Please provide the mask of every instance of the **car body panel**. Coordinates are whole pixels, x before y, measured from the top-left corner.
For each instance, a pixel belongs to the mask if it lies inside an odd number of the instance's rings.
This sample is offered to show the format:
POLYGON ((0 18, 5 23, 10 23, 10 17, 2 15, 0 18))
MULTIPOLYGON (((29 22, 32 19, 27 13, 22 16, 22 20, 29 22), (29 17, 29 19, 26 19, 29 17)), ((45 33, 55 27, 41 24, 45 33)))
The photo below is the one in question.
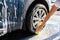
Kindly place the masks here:
MULTIPOLYGON (((23 24, 26 14, 28 10, 28 9, 33 2, 37 0, 0 0, 0 26, 1 26, 3 30, 3 34, 7 34, 5 33, 10 32, 17 29, 22 29, 23 24)), ((49 1, 47 0, 43 0, 46 1, 49 6, 49 1)), ((0 27, 0 29, 1 29, 1 28, 0 27)))

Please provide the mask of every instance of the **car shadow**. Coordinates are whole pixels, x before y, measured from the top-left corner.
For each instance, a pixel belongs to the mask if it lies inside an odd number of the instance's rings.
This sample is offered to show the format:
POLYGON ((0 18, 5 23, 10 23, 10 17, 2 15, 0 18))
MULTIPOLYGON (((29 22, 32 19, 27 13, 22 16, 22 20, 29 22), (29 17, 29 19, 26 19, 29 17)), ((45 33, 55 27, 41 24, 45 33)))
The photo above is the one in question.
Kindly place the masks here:
POLYGON ((31 37, 35 36, 36 35, 25 31, 19 30, 16 31, 12 32, 13 33, 8 33, 5 35, 1 37, 0 36, 0 40, 25 40, 25 38, 28 38, 26 40, 27 40, 31 37))

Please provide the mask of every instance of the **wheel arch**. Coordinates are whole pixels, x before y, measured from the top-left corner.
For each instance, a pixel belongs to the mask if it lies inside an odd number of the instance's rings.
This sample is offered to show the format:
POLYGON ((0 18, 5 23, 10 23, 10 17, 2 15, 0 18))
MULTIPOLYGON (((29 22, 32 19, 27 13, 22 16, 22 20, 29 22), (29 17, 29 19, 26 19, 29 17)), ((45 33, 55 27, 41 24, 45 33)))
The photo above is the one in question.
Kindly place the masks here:
POLYGON ((32 2, 29 6, 26 12, 25 18, 26 17, 30 8, 38 3, 44 4, 46 7, 49 13, 49 7, 48 3, 44 0, 36 0, 32 2))
MULTIPOLYGON (((26 21, 26 17, 28 14, 30 8, 38 3, 44 4, 46 7, 49 13, 49 7, 48 3, 44 0, 35 0, 33 1, 29 4, 29 5, 27 9, 24 9, 24 18, 23 25, 27 23, 24 22, 26 21)), ((25 28, 24 26, 23 28, 25 28)))

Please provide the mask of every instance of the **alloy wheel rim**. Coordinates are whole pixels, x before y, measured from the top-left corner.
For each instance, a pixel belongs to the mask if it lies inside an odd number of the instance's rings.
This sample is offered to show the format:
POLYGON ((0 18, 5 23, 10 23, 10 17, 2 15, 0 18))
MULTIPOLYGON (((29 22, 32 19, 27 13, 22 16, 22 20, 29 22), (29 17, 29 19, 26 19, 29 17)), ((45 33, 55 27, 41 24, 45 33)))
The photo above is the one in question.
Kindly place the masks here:
POLYGON ((32 26, 34 26, 30 29, 35 29, 31 31, 35 31, 38 27, 39 29, 39 27, 43 21, 47 14, 46 13, 44 9, 42 8, 37 7, 37 9, 36 7, 33 11, 33 15, 32 20, 33 18, 32 22, 32 26))

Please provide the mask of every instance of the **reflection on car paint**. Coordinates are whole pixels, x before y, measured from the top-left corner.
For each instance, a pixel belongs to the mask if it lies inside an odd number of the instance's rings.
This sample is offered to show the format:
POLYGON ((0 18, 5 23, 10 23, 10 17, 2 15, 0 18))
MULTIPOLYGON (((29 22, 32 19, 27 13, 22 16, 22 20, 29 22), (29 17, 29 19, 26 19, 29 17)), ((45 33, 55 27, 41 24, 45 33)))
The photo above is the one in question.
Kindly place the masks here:
POLYGON ((2 27, 5 31, 6 34, 7 30, 7 26, 11 27, 12 26, 16 26, 17 22, 17 14, 18 10, 17 12, 18 5, 18 1, 16 0, 0 0, 0 20, 2 23, 2 27))

